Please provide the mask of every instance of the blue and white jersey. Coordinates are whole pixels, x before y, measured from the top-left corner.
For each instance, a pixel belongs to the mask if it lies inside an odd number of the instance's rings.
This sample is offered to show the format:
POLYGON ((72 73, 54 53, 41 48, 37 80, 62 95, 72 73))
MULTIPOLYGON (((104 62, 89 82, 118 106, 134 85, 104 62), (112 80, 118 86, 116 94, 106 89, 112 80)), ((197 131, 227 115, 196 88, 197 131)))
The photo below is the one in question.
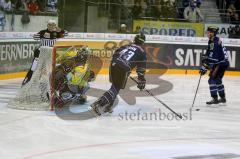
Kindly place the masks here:
POLYGON ((208 43, 208 48, 206 54, 205 59, 210 67, 212 67, 219 64, 222 65, 227 65, 225 66, 229 65, 228 55, 227 50, 220 39, 218 38, 220 37, 214 37, 214 39, 213 40, 209 40, 208 43))
POLYGON ((116 50, 113 56, 113 59, 119 58, 128 63, 131 68, 132 69, 136 67, 136 72, 137 70, 138 75, 143 75, 145 74, 147 58, 146 52, 144 50, 141 46, 134 44, 131 44, 123 46, 116 50))

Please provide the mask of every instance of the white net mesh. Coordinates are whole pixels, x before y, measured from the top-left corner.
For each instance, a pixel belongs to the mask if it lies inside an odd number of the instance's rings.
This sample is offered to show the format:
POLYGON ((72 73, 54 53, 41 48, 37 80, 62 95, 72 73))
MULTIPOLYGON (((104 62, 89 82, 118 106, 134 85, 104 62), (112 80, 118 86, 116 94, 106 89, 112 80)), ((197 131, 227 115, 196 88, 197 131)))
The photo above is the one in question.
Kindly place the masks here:
POLYGON ((41 47, 40 50, 39 60, 37 68, 36 72, 35 70, 30 81, 22 87, 15 98, 9 102, 8 107, 12 108, 30 110, 50 110, 50 93, 51 95, 50 89, 51 85, 50 82, 50 78, 52 70, 52 54, 53 48, 49 47, 41 47))

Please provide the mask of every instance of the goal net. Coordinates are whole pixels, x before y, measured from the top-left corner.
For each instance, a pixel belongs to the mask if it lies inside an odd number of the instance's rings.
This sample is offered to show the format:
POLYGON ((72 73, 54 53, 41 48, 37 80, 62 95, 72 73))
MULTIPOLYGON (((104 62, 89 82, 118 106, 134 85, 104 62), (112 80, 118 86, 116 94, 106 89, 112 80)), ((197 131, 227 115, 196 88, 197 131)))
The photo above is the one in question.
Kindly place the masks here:
POLYGON ((51 88, 50 79, 52 71, 52 56, 53 48, 49 47, 43 47, 40 47, 40 51, 39 60, 37 67, 37 68, 34 72, 30 81, 21 88, 15 98, 9 102, 8 107, 13 108, 19 109, 34 110, 50 110, 51 108, 51 88))
MULTIPOLYGON (((79 56, 84 52, 83 48, 87 46, 79 45, 73 46, 65 46, 45 47, 40 47, 40 53, 37 68, 33 73, 31 80, 21 88, 15 98, 9 102, 8 107, 17 109, 34 110, 53 110, 58 105, 56 101, 61 102, 62 98, 71 98, 71 93, 76 91, 76 89, 89 87, 87 78, 90 78, 90 70, 96 74, 100 70, 102 63, 100 59, 93 56, 88 55, 87 62, 81 65, 81 58, 84 58, 84 56, 79 56)), ((89 49, 89 54, 91 52, 89 49)), ((78 92, 74 94, 75 96, 78 92)))

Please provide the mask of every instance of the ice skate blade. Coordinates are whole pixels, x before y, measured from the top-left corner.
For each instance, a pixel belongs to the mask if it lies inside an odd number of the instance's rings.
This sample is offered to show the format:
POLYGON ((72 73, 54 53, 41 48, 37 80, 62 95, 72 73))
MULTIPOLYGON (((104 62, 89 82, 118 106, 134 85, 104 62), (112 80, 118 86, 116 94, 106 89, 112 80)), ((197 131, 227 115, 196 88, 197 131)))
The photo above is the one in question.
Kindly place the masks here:
POLYGON ((207 107, 212 108, 219 108, 219 104, 206 104, 207 107))
POLYGON ((104 112, 101 107, 97 104, 97 105, 92 104, 92 105, 89 106, 93 109, 91 110, 95 115, 96 116, 102 116, 100 115, 104 114, 104 112))
POLYGON ((219 103, 219 106, 223 106, 223 107, 227 106, 227 103, 219 103))

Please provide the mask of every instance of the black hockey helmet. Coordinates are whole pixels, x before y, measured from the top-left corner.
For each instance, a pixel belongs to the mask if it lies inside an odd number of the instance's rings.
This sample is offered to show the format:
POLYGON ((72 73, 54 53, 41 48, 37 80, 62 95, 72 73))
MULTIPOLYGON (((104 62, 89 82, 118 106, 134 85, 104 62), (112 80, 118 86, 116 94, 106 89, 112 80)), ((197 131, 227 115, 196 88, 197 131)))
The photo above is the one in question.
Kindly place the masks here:
POLYGON ((134 39, 134 43, 136 44, 140 44, 141 45, 142 43, 143 45, 146 39, 145 35, 142 33, 138 34, 137 34, 134 39))
POLYGON ((76 58, 77 62, 81 62, 85 63, 90 55, 91 51, 87 46, 83 46, 80 50, 77 51, 77 60, 76 58))
POLYGON ((207 31, 212 32, 216 35, 218 32, 219 28, 215 26, 209 26, 207 29, 207 31))

